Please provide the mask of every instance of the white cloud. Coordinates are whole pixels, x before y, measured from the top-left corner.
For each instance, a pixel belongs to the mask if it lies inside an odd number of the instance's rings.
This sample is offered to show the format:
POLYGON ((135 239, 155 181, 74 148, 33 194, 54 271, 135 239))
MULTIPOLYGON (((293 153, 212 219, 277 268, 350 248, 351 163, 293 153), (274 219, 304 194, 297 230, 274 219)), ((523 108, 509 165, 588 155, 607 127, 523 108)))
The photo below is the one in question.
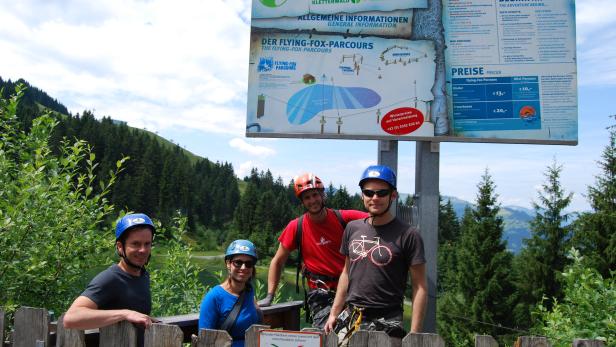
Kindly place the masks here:
POLYGON ((272 149, 268 147, 250 144, 243 139, 239 138, 234 138, 229 141, 229 145, 233 148, 237 149, 242 152, 249 154, 253 156, 262 157, 266 157, 277 153, 272 149))
POLYGON ((616 27, 616 1, 610 0, 578 0, 576 3, 576 29, 578 49, 579 74, 579 85, 595 85, 616 84, 616 45, 610 44, 616 40, 616 34, 613 29, 616 27))
POLYGON ((249 28, 246 22, 249 5, 247 1, 197 0, 184 1, 181 5, 169 0, 149 1, 129 1, 111 0, 101 4, 83 4, 78 1, 49 2, 31 0, 27 2, 1 2, 0 7, 0 22, 10 24, 0 27, 0 77, 14 79, 23 78, 66 103, 73 114, 84 109, 97 109, 97 115, 110 115, 136 126, 146 123, 155 130, 171 127, 185 127, 235 135, 242 135, 245 116, 245 100, 249 28), (64 95, 71 95, 70 101, 61 100, 64 95), (30 11, 43 7, 46 11, 30 11))
POLYGON ((248 161, 244 162, 239 164, 241 165, 236 166, 235 173, 238 177, 242 178, 247 176, 256 165, 253 161, 248 161))

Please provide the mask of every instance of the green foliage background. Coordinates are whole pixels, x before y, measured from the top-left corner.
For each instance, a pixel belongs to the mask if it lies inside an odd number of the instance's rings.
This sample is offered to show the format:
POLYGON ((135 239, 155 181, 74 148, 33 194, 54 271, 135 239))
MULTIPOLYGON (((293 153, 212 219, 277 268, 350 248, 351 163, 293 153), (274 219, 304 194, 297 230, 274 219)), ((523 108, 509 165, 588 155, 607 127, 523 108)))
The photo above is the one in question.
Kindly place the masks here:
POLYGON ((83 281, 83 276, 109 257, 112 245, 105 236, 102 220, 114 210, 105 197, 122 167, 122 161, 118 162, 115 171, 110 172, 109 181, 100 183, 98 193, 94 193, 94 182, 95 156, 85 141, 62 142, 59 157, 52 155, 48 140, 56 122, 47 115, 34 119, 28 133, 22 130, 16 116, 17 107, 24 91, 18 86, 15 95, 8 100, 0 99, 0 244, 1 253, 0 262, 0 301, 10 312, 18 305, 44 307, 61 312, 75 297, 83 281))
MULTIPOLYGON (((12 82, 0 80, 0 169, 0 305, 9 312, 21 305, 44 307, 62 313, 94 275, 114 261, 112 222, 126 210, 145 212, 156 218, 159 225, 154 256, 150 265, 154 316, 194 313, 207 289, 203 283, 219 283, 226 274, 217 270, 203 268, 193 255, 195 249, 221 249, 235 238, 248 238, 256 242, 263 267, 278 247, 276 238, 287 222, 302 212, 291 186, 272 176, 271 172, 254 170, 242 180, 236 179, 231 165, 198 158, 150 133, 131 128, 108 118, 96 120, 90 111, 71 117, 65 107, 36 88, 25 89, 12 82), (213 273, 215 278, 204 279, 204 273, 213 273)), ((602 171, 587 193, 593 210, 580 214, 572 224, 566 209, 572 196, 558 182, 562 167, 555 163, 546 169, 546 179, 535 207, 536 216, 532 223, 532 236, 518 256, 506 250, 502 240, 503 226, 495 183, 487 171, 479 183, 476 205, 458 221, 450 201, 440 203, 439 245, 438 332, 452 346, 472 346, 475 333, 489 333, 509 345, 517 335, 546 334, 557 345, 569 344, 573 337, 601 338, 614 347, 616 331, 614 320, 616 257, 616 130, 612 125, 608 143, 598 164, 602 171), (575 248, 568 260, 564 255, 570 247, 575 248)), ((331 184, 326 191, 328 207, 362 209, 359 195, 350 196, 344 187, 334 188, 331 184)), ((258 297, 263 297, 266 284, 262 280, 254 282, 258 297)))

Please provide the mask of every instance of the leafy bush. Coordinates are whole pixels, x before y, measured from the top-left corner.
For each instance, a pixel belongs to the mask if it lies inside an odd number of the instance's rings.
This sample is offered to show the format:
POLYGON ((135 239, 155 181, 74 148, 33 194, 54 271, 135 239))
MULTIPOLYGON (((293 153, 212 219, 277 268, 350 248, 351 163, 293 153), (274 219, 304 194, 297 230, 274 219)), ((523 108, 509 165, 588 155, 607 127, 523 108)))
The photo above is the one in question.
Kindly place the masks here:
POLYGON ((162 263, 157 267, 156 262, 150 271, 152 299, 152 316, 166 316, 193 313, 198 311, 201 298, 207 288, 203 288, 199 280, 199 271, 191 259, 191 247, 181 240, 186 231, 187 217, 178 215, 173 218, 173 225, 166 229, 158 226, 157 234, 172 236, 168 239, 162 241, 154 240, 168 250, 162 255, 156 254, 158 262, 162 263))
POLYGON ((61 145, 59 157, 52 155, 48 142, 56 121, 48 114, 35 118, 29 131, 22 129, 16 117, 16 111, 24 91, 24 86, 17 86, 15 96, 0 101, 0 302, 10 314, 16 307, 24 305, 47 308, 62 313, 83 288, 84 283, 92 270, 105 264, 113 249, 107 231, 100 232, 102 220, 112 212, 112 206, 105 197, 122 167, 124 159, 117 162, 116 171, 110 173, 109 182, 100 184, 100 193, 94 193, 93 184, 95 177, 95 157, 89 145, 82 141, 69 142, 65 139, 61 145))
POLYGON ((607 346, 616 346, 616 280, 613 275, 605 280, 595 269, 585 267, 582 258, 577 250, 573 249, 568 253, 573 262, 562 274, 564 297, 561 303, 552 299, 553 304, 552 311, 548 311, 545 305, 540 304, 535 312, 542 322, 535 328, 536 332, 549 337, 554 347, 561 346, 570 346, 574 338, 598 339, 604 340, 607 346))

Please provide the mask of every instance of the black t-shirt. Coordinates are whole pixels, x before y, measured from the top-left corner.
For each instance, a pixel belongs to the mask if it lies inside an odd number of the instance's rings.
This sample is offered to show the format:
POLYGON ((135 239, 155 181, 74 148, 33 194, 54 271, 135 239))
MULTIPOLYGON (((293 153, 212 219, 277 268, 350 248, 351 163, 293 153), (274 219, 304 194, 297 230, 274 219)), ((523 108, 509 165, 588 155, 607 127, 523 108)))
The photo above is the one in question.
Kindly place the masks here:
POLYGON ((387 224, 379 226, 373 226, 368 223, 368 219, 356 220, 349 223, 346 228, 342 240, 341 253, 350 258, 349 279, 347 302, 355 306, 370 308, 402 308, 404 296, 404 290, 407 282, 409 267, 413 265, 423 264, 425 261, 423 241, 418 231, 402 220, 396 218, 387 224))
MULTIPOLYGON (((125 272, 116 264, 114 264, 94 277, 81 295, 89 298, 97 304, 98 308, 104 310, 123 309, 127 309, 150 315, 151 309, 151 303, 150 280, 149 274, 144 268, 139 276, 134 276, 125 272)), ((144 346, 144 327, 137 327, 137 346, 144 346)))
POLYGON ((125 272, 116 264, 98 274, 88 285, 81 295, 89 298, 96 303, 99 309, 109 310, 114 309, 128 309, 149 315, 151 311, 151 304, 150 281, 149 273, 144 269, 140 276, 134 276, 125 272))

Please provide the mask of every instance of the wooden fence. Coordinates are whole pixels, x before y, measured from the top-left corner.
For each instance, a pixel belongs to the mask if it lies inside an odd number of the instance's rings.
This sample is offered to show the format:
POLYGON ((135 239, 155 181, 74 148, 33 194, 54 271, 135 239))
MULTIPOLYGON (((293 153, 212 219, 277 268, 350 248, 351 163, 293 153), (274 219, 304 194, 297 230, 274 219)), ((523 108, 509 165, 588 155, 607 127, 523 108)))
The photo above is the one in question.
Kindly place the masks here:
MULTIPOLYGON (((97 342, 88 342, 87 335, 94 335, 93 331, 84 331, 72 329, 64 329, 62 322, 62 317, 54 324, 50 324, 48 310, 37 308, 22 307, 15 312, 11 343, 5 343, 4 347, 47 347, 51 346, 64 347, 83 347, 90 346, 113 347, 117 346, 136 347, 137 343, 137 330, 132 324, 125 321, 97 330, 97 342)), ((189 341, 193 347, 231 347, 232 339, 226 331, 201 329, 197 336, 193 334, 187 339, 183 330, 179 324, 156 323, 150 328, 145 330, 144 341, 144 347, 178 347, 189 341)), ((366 347, 370 346, 387 347, 392 346, 388 336, 383 332, 358 331, 349 338, 349 347, 366 347)), ((402 341, 401 347, 444 347, 445 343, 438 334, 408 334, 402 341)), ((515 347, 547 347, 552 346, 546 337, 526 336, 518 337, 515 347)), ((246 333, 246 347, 257 347, 259 343, 259 332, 264 329, 269 329, 271 325, 253 325, 246 333)), ((303 329, 307 331, 319 332, 321 335, 322 347, 334 347, 338 345, 338 338, 334 333, 327 334, 315 329, 303 329)), ((498 347, 496 340, 492 336, 476 336, 475 347, 498 347)), ((604 347, 604 342, 597 340, 576 339, 572 343, 572 347, 604 347)), ((4 312, 0 309, 0 341, 4 341, 4 312)), ((276 316, 288 311, 274 305, 269 314, 276 316)), ((293 314, 299 319, 299 310, 293 314)), ((168 321, 168 317, 163 317, 163 322, 168 321)))

